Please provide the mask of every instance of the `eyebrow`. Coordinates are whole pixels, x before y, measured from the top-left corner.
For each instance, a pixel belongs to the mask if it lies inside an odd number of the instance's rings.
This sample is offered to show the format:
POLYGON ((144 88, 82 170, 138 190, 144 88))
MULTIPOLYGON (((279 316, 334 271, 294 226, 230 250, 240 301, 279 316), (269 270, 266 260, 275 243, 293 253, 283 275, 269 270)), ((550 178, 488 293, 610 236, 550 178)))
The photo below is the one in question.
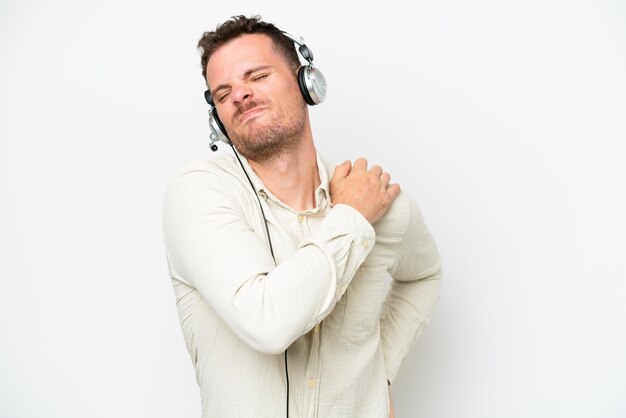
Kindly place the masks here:
MULTIPOLYGON (((272 66, 270 65, 259 65, 261 66, 254 67, 246 71, 243 76, 244 79, 248 79, 251 75, 259 71, 260 71, 272 68, 272 66)), ((215 97, 218 93, 218 92, 224 89, 226 89, 231 86, 230 85, 225 83, 217 86, 215 90, 211 93, 215 97)))

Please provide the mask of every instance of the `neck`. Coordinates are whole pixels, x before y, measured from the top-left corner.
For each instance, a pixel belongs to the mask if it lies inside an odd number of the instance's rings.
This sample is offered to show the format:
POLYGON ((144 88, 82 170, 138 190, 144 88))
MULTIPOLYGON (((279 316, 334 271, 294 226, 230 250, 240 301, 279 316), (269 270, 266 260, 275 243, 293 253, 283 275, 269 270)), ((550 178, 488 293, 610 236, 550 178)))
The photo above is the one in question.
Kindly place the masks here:
POLYGON ((320 181, 315 148, 313 142, 310 127, 307 123, 302 140, 294 147, 267 160, 260 162, 248 160, 250 165, 269 190, 284 203, 297 211, 301 211, 316 207, 315 192, 320 185, 320 181))

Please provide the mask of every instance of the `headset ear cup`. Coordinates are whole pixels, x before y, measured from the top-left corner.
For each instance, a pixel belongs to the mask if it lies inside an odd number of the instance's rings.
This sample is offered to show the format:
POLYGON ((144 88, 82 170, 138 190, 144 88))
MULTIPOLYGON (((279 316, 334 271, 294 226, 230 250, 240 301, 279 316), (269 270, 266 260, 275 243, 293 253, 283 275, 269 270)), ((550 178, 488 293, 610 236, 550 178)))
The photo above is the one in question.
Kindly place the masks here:
POLYGON ((209 119, 209 124, 210 130, 212 134, 212 138, 215 140, 221 141, 229 144, 230 142, 228 135, 224 126, 218 115, 215 106, 210 110, 209 119))
POLYGON ((312 106, 317 104, 312 98, 307 85, 306 78, 306 72, 307 66, 302 66, 298 69, 297 78, 299 87, 304 99, 306 103, 312 106))
POLYGON ((227 138, 228 138, 228 135, 224 126, 219 116, 215 107, 213 107, 212 111, 212 115, 220 130, 223 135, 227 138))

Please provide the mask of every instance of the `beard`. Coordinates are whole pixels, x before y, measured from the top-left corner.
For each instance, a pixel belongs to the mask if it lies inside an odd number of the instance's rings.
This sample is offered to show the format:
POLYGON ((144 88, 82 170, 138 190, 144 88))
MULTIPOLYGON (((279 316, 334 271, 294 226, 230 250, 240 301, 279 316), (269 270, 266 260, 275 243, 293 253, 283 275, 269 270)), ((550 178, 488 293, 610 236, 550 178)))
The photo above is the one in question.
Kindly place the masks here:
POLYGON ((241 155, 254 162, 263 162, 294 149, 302 141, 306 120, 306 105, 302 100, 288 102, 281 106, 277 107, 269 100, 251 101, 240 107, 233 116, 232 123, 235 128, 228 134, 231 140, 241 155), (245 112, 258 106, 265 107, 270 117, 268 121, 262 122, 256 118, 247 122, 242 126, 237 124, 237 119, 245 112))

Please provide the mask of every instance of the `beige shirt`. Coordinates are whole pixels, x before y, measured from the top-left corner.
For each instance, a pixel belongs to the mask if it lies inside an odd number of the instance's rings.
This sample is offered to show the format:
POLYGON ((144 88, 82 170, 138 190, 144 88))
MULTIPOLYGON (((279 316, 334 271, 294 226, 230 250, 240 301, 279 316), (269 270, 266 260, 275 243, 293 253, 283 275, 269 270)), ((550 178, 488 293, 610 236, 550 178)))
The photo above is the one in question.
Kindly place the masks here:
POLYGON ((182 167, 168 184, 165 195, 163 221, 170 276, 173 284, 182 331, 194 366, 201 393, 203 417, 284 417, 286 410, 286 377, 283 353, 287 349, 289 386, 289 418, 342 417, 387 418, 389 411, 387 380, 392 382, 412 342, 424 327, 439 294, 441 272, 438 252, 416 204, 404 193, 400 194, 384 217, 372 227, 359 212, 347 205, 330 205, 328 185, 333 168, 317 157, 321 184, 316 191, 315 209, 298 212, 285 205, 266 188, 244 159, 244 163, 259 195, 266 215, 277 267, 270 253, 264 221, 251 186, 234 157, 222 156, 218 158, 192 161, 182 167))

